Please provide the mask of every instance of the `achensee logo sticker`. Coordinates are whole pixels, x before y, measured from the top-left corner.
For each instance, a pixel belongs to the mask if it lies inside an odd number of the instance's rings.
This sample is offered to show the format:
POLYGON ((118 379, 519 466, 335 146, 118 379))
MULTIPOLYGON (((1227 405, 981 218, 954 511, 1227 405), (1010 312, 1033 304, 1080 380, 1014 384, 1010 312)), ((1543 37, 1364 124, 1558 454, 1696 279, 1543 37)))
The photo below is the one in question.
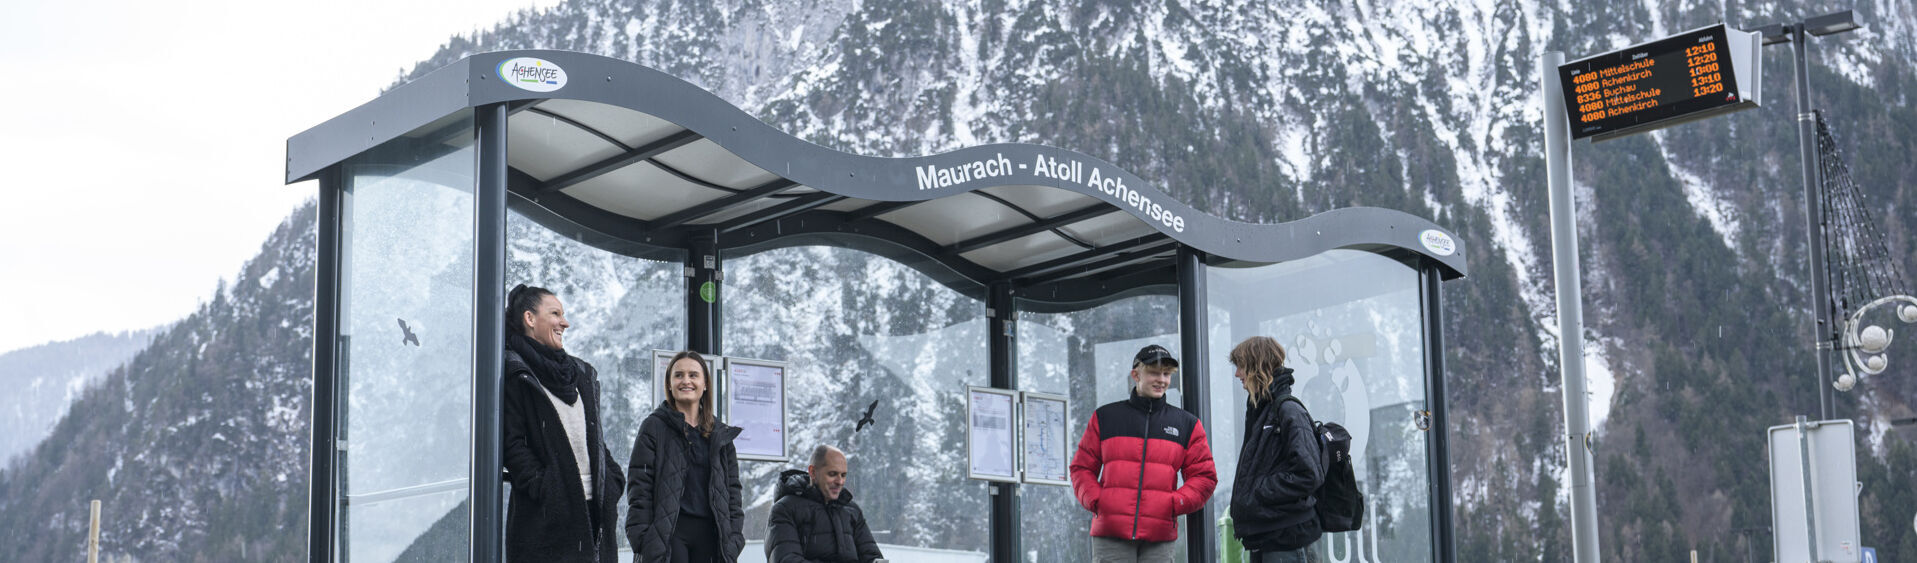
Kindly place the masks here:
POLYGON ((503 61, 498 68, 498 75, 509 84, 532 92, 552 92, 564 87, 567 79, 566 74, 557 64, 537 58, 521 57, 503 61))
POLYGON ((1449 256, 1456 252, 1456 244, 1452 237, 1445 233, 1437 230, 1425 230, 1420 233, 1420 242, 1431 252, 1440 256, 1449 256))

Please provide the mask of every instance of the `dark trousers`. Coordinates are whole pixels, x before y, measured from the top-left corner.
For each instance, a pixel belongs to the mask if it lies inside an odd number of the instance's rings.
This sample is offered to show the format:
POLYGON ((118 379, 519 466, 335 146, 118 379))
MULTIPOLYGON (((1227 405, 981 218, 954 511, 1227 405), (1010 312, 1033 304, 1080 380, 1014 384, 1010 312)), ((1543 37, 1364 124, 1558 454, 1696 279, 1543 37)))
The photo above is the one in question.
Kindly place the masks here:
POLYGON ((720 543, 714 521, 710 518, 682 515, 677 520, 670 560, 674 563, 718 563, 722 561, 719 549, 720 543))
POLYGON ((1311 560, 1306 549, 1285 551, 1252 551, 1247 563, 1307 563, 1311 560))

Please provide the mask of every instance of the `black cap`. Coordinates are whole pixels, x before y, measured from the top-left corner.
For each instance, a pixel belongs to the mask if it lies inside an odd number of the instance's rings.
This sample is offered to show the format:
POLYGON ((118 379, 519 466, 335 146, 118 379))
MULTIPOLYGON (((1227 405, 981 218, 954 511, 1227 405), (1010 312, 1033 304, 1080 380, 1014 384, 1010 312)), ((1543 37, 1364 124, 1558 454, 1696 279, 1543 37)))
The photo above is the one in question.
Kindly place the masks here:
POLYGON ((1165 348, 1156 344, 1143 347, 1135 356, 1133 368, 1142 365, 1166 365, 1174 368, 1178 367, 1178 360, 1165 348))

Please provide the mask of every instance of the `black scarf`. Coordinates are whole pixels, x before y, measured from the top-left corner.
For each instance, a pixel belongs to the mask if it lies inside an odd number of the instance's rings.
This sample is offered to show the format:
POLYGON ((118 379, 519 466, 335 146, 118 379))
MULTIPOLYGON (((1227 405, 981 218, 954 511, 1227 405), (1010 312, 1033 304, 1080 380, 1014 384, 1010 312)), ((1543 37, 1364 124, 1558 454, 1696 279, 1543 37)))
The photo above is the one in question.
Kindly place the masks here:
POLYGON ((507 346, 519 355, 525 362, 545 389, 569 405, 574 404, 578 400, 577 375, 575 364, 563 349, 550 348, 517 331, 508 331, 507 346))

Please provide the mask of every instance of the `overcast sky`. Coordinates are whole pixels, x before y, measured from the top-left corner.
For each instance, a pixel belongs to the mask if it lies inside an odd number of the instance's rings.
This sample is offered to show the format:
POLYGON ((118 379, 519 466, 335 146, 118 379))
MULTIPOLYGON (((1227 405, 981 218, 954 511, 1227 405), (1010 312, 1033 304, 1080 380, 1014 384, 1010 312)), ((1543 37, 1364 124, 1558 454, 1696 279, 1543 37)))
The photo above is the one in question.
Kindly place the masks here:
POLYGON ((366 101, 450 37, 490 26, 520 9, 551 7, 557 0, 257 1, 190 0, 177 2, 71 0, 10 2, 0 22, 0 50, 13 77, 0 92, 0 171, 0 299, 6 320, 0 323, 0 352, 106 331, 148 328, 181 319, 210 297, 220 279, 231 280, 286 215, 317 192, 313 183, 283 185, 285 138, 366 101))

